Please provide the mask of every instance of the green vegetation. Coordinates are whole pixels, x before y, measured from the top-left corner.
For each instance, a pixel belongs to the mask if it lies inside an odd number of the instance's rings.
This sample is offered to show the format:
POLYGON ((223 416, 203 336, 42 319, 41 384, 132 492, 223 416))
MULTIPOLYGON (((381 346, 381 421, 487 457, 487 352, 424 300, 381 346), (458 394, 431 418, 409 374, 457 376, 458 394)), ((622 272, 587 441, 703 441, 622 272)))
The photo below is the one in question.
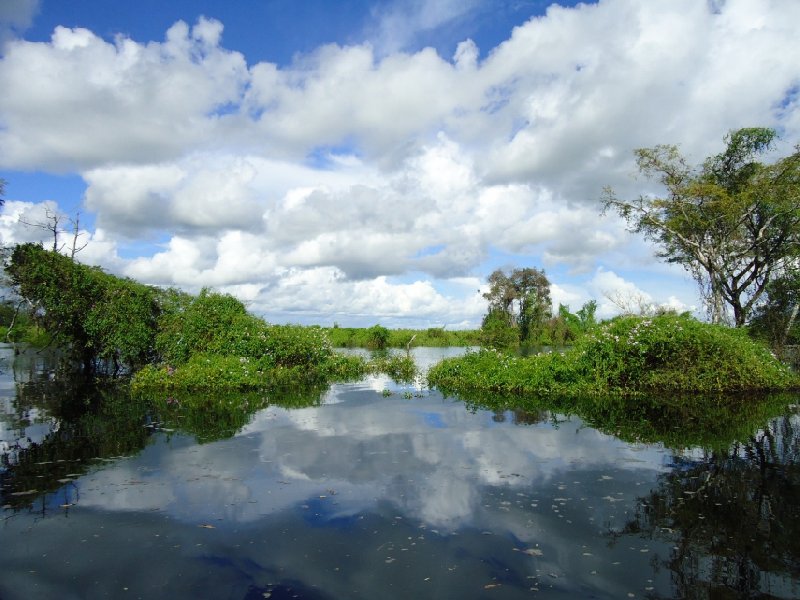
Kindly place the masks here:
POLYGON ((800 345, 800 322, 797 318, 800 305, 800 273, 795 269, 785 271, 779 278, 772 281, 767 285, 764 295, 764 302, 755 309, 749 324, 749 330, 751 335, 768 343, 779 352, 783 350, 786 345, 800 345))
POLYGON ((509 347, 537 342, 542 336, 543 327, 551 312, 550 283, 543 271, 535 268, 523 268, 514 270, 508 275, 498 268, 487 278, 491 289, 483 295, 489 302, 489 310, 483 321, 482 327, 484 344, 493 347, 509 347))
POLYGON ((388 375, 397 382, 404 383, 411 383, 419 373, 413 359, 409 355, 387 354, 376 355, 368 364, 369 370, 374 373, 384 373, 388 375))
MULTIPOLYGON (((244 305, 231 296, 204 290, 196 297, 172 289, 162 290, 110 275, 98 268, 82 265, 67 257, 34 244, 22 244, 13 249, 7 269, 10 279, 30 310, 16 321, 24 325, 26 318, 33 326, 16 327, 11 332, 43 332, 88 374, 104 371, 118 373, 122 368, 133 372, 132 387, 141 395, 184 390, 205 391, 273 389, 277 386, 321 383, 358 378, 369 372, 385 369, 393 376, 409 380, 410 366, 394 360, 369 363, 363 359, 335 354, 323 328, 292 325, 272 325, 248 313, 244 305)), ((388 330, 377 326, 369 330, 374 340, 383 341, 388 330)), ((14 318, 7 303, 2 316, 9 325, 14 318)))
POLYGON ((0 341, 6 342, 25 343, 37 347, 44 347, 52 344, 52 337, 32 319, 29 312, 25 310, 17 303, 6 301, 0 303, 0 341))
POLYGON ((404 329, 388 329, 378 325, 368 328, 348 328, 336 326, 324 330, 333 347, 348 348, 366 348, 371 349, 425 347, 453 347, 476 346, 480 344, 480 333, 475 330, 447 330, 443 328, 430 328, 422 330, 404 329), (375 343, 381 340, 382 345, 375 343), (383 332, 387 332, 386 338, 383 332))
POLYGON ((487 279, 491 289, 483 295, 489 302, 488 312, 483 318, 479 336, 480 345, 485 348, 507 351, 521 350, 528 351, 547 346, 563 347, 573 342, 595 324, 596 301, 587 302, 577 313, 571 313, 568 306, 560 304, 556 315, 551 314, 550 284, 543 271, 535 268, 514 269, 508 276, 501 270, 494 271, 487 279))
POLYGON ((623 217, 634 231, 655 242, 662 258, 683 266, 695 278, 706 301, 712 322, 727 322, 731 312, 733 325, 744 326, 772 281, 784 275, 797 262, 800 233, 800 144, 794 153, 771 164, 762 164, 755 159, 770 149, 777 135, 776 130, 764 128, 745 128, 732 132, 725 138, 726 148, 721 154, 710 157, 698 168, 691 168, 675 146, 664 145, 636 150, 638 168, 645 176, 656 180, 667 191, 664 196, 653 195, 650 189, 632 201, 620 200, 610 188, 605 190, 605 210, 612 209, 623 217))
POLYGON ((447 392, 480 391, 547 396, 597 396, 608 395, 637 396, 674 393, 719 393, 787 389, 798 385, 797 377, 765 348, 750 339, 744 331, 702 323, 690 317, 668 314, 650 318, 629 316, 617 318, 597 326, 575 341, 574 345, 563 353, 552 353, 528 357, 514 357, 490 349, 443 361, 428 372, 429 383, 447 392))
POLYGON ((124 364, 134 368, 151 361, 155 334, 155 326, 160 310, 157 291, 128 279, 122 279, 107 274, 98 268, 81 265, 58 253, 45 250, 37 244, 21 244, 14 248, 7 271, 11 281, 29 305, 33 321, 51 336, 55 344, 68 350, 87 372, 94 372, 101 362, 112 367, 115 372, 124 364))

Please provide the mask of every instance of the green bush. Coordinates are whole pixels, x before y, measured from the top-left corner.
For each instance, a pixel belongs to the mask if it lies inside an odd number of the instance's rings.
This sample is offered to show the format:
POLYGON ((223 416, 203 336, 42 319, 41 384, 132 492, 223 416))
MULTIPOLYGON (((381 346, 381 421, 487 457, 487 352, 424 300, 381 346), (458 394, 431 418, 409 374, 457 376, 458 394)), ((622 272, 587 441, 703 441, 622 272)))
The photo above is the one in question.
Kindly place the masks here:
POLYGON ((198 297, 181 299, 173 298, 169 310, 164 312, 159 320, 158 331, 155 342, 157 352, 164 361, 171 364, 179 364, 184 363, 197 353, 224 353, 232 355, 252 356, 254 352, 243 347, 252 338, 256 341, 258 336, 256 320, 248 315, 245 306, 239 301, 231 296, 212 292, 204 288, 198 297))
POLYGON ((397 354, 387 354, 374 357, 369 363, 370 370, 375 373, 384 373, 396 381, 403 383, 411 383, 416 378, 418 371, 413 359, 409 356, 397 354))
MULTIPOLYGON (((480 336, 478 330, 448 330, 441 328, 430 328, 422 330, 408 329, 387 329, 388 335, 385 344, 385 348, 398 348, 419 347, 476 346, 480 344, 480 336)), ((370 340, 370 333, 374 328, 347 328, 336 326, 325 330, 333 347, 360 348, 370 348, 374 342, 370 340)))
POLYGON ((386 348, 390 335, 390 333, 388 329, 382 326, 376 324, 367 330, 366 347, 373 350, 381 350, 386 348))
POLYGON ((509 356, 495 351, 483 351, 440 362, 428 371, 428 382, 446 391, 478 390, 545 395, 580 395, 617 394, 630 395, 671 392, 713 393, 787 389, 798 385, 797 377, 765 348, 749 339, 745 331, 702 323, 687 316, 664 315, 651 318, 621 317, 591 329, 563 354, 554 353, 522 358, 509 356))
POLYGON ((519 331, 512 321, 510 315, 503 310, 497 309, 490 311, 484 316, 480 332, 480 340, 481 344, 484 348, 500 350, 514 350, 518 348, 520 341, 519 331))
POLYGON ((577 341, 570 353, 570 357, 583 378, 602 389, 722 392, 785 388, 795 383, 795 379, 786 367, 763 346, 751 340, 743 330, 704 323, 685 315, 662 315, 650 318, 636 317, 620 317, 598 327, 577 341))
POLYGON ((155 326, 159 309, 156 299, 156 290, 128 279, 118 278, 105 273, 99 268, 82 265, 61 254, 46 250, 38 244, 21 244, 14 248, 6 271, 21 297, 25 298, 31 307, 34 321, 50 335, 56 344, 68 350, 74 359, 80 362, 86 371, 94 371, 101 362, 112 363, 116 370, 120 362, 133 366, 145 363, 152 355, 155 326))

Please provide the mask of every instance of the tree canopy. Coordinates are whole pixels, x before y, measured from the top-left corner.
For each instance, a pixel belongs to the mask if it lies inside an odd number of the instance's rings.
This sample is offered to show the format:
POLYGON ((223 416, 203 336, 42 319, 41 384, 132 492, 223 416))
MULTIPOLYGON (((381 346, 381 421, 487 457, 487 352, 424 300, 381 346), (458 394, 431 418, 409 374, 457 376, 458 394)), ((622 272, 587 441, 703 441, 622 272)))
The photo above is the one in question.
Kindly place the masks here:
POLYGON ((535 333, 551 315, 552 305, 550 294, 550 283, 543 271, 535 268, 520 268, 514 270, 508 275, 500 269, 494 271, 487 279, 491 289, 483 295, 489 302, 489 311, 484 320, 483 330, 502 328, 503 324, 518 328, 519 342, 524 342, 534 337, 535 333))
POLYGON ((648 178, 659 182, 666 193, 657 197, 646 193, 632 200, 621 200, 610 187, 604 190, 604 210, 613 209, 626 220, 632 231, 643 234, 657 245, 659 256, 688 270, 699 284, 712 321, 716 323, 731 321, 737 326, 744 325, 764 294, 770 282, 788 269, 797 260, 800 237, 800 145, 793 153, 770 164, 755 160, 772 147, 777 135, 773 128, 744 128, 729 133, 725 138, 726 148, 722 153, 708 158, 698 167, 691 167, 675 145, 659 145, 634 151, 639 171, 648 178))
POLYGON ((95 370, 98 361, 107 361, 117 367, 122 363, 134 367, 142 365, 152 357, 157 320, 161 311, 158 301, 158 290, 131 280, 112 276, 98 268, 82 265, 61 254, 46 250, 40 245, 28 243, 15 246, 6 269, 20 296, 29 302, 34 317, 44 329, 53 334, 56 343, 71 350, 87 371, 95 370))

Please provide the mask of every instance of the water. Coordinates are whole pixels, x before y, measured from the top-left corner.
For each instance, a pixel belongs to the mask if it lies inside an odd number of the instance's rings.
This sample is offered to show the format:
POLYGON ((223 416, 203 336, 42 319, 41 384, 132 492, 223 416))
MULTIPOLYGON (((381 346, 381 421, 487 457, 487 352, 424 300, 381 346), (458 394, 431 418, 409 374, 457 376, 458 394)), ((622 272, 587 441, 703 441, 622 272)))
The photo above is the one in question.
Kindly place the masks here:
MULTIPOLYGON (((571 417, 545 412, 486 411, 414 385, 403 386, 381 377, 333 387, 301 409, 269 405, 253 413, 239 432, 201 444, 176 421, 168 423, 147 409, 106 398, 106 415, 80 390, 53 391, 53 383, 14 383, 20 380, 48 379, 46 364, 32 370, 23 359, 11 369, 12 352, 6 347, 0 389, 0 435, 5 443, 2 476, 3 525, 0 529, 0 598, 618 598, 749 597, 762 593, 785 599, 800 596, 800 471, 798 467, 798 417, 791 408, 753 429, 752 436, 724 451, 690 448, 675 452, 659 444, 627 443, 571 417)), ((416 357, 424 364, 453 349, 424 349, 416 357)))

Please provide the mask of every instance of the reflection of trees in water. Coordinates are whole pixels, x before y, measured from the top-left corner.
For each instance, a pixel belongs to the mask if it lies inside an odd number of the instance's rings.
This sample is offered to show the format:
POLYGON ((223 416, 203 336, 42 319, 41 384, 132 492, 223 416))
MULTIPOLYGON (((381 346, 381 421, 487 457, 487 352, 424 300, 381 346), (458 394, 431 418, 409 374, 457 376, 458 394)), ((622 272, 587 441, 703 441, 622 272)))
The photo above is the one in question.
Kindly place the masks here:
POLYGON ((0 499, 3 505, 19 508, 31 506, 35 501, 67 484, 76 475, 83 474, 95 460, 137 454, 146 444, 152 430, 143 426, 148 416, 148 405, 131 399, 125 391, 112 388, 101 389, 84 381, 72 380, 51 382, 34 382, 18 385, 16 402, 19 410, 33 407, 48 413, 54 421, 51 430, 39 441, 32 442, 4 458, 0 478, 0 499))
POLYGON ((800 422, 797 417, 784 416, 773 420, 745 442, 732 445, 727 451, 708 452, 703 459, 677 459, 673 470, 661 477, 658 487, 640 501, 636 515, 625 527, 624 533, 668 539, 674 548, 665 565, 672 573, 676 598, 796 597, 800 583, 800 422))
POLYGON ((99 460, 108 460, 136 454, 144 448, 152 434, 158 430, 177 431, 194 436, 198 442, 203 443, 231 437, 250 422, 255 412, 269 405, 297 408, 319 404, 326 386, 310 386, 277 389, 255 393, 188 394, 165 398, 133 398, 126 386, 96 385, 90 381, 73 378, 57 378, 53 381, 35 381, 18 385, 15 406, 19 416, 30 410, 38 410, 50 417, 52 424, 49 432, 39 441, 28 441, 9 453, 2 454, 0 469, 0 505, 23 508, 41 504, 44 509, 44 496, 69 484, 69 480, 84 473, 99 460))
POLYGON ((513 411, 512 410, 513 420, 514 423, 520 425, 533 425, 549 421, 551 417, 550 411, 544 410, 522 410, 518 409, 513 411))

